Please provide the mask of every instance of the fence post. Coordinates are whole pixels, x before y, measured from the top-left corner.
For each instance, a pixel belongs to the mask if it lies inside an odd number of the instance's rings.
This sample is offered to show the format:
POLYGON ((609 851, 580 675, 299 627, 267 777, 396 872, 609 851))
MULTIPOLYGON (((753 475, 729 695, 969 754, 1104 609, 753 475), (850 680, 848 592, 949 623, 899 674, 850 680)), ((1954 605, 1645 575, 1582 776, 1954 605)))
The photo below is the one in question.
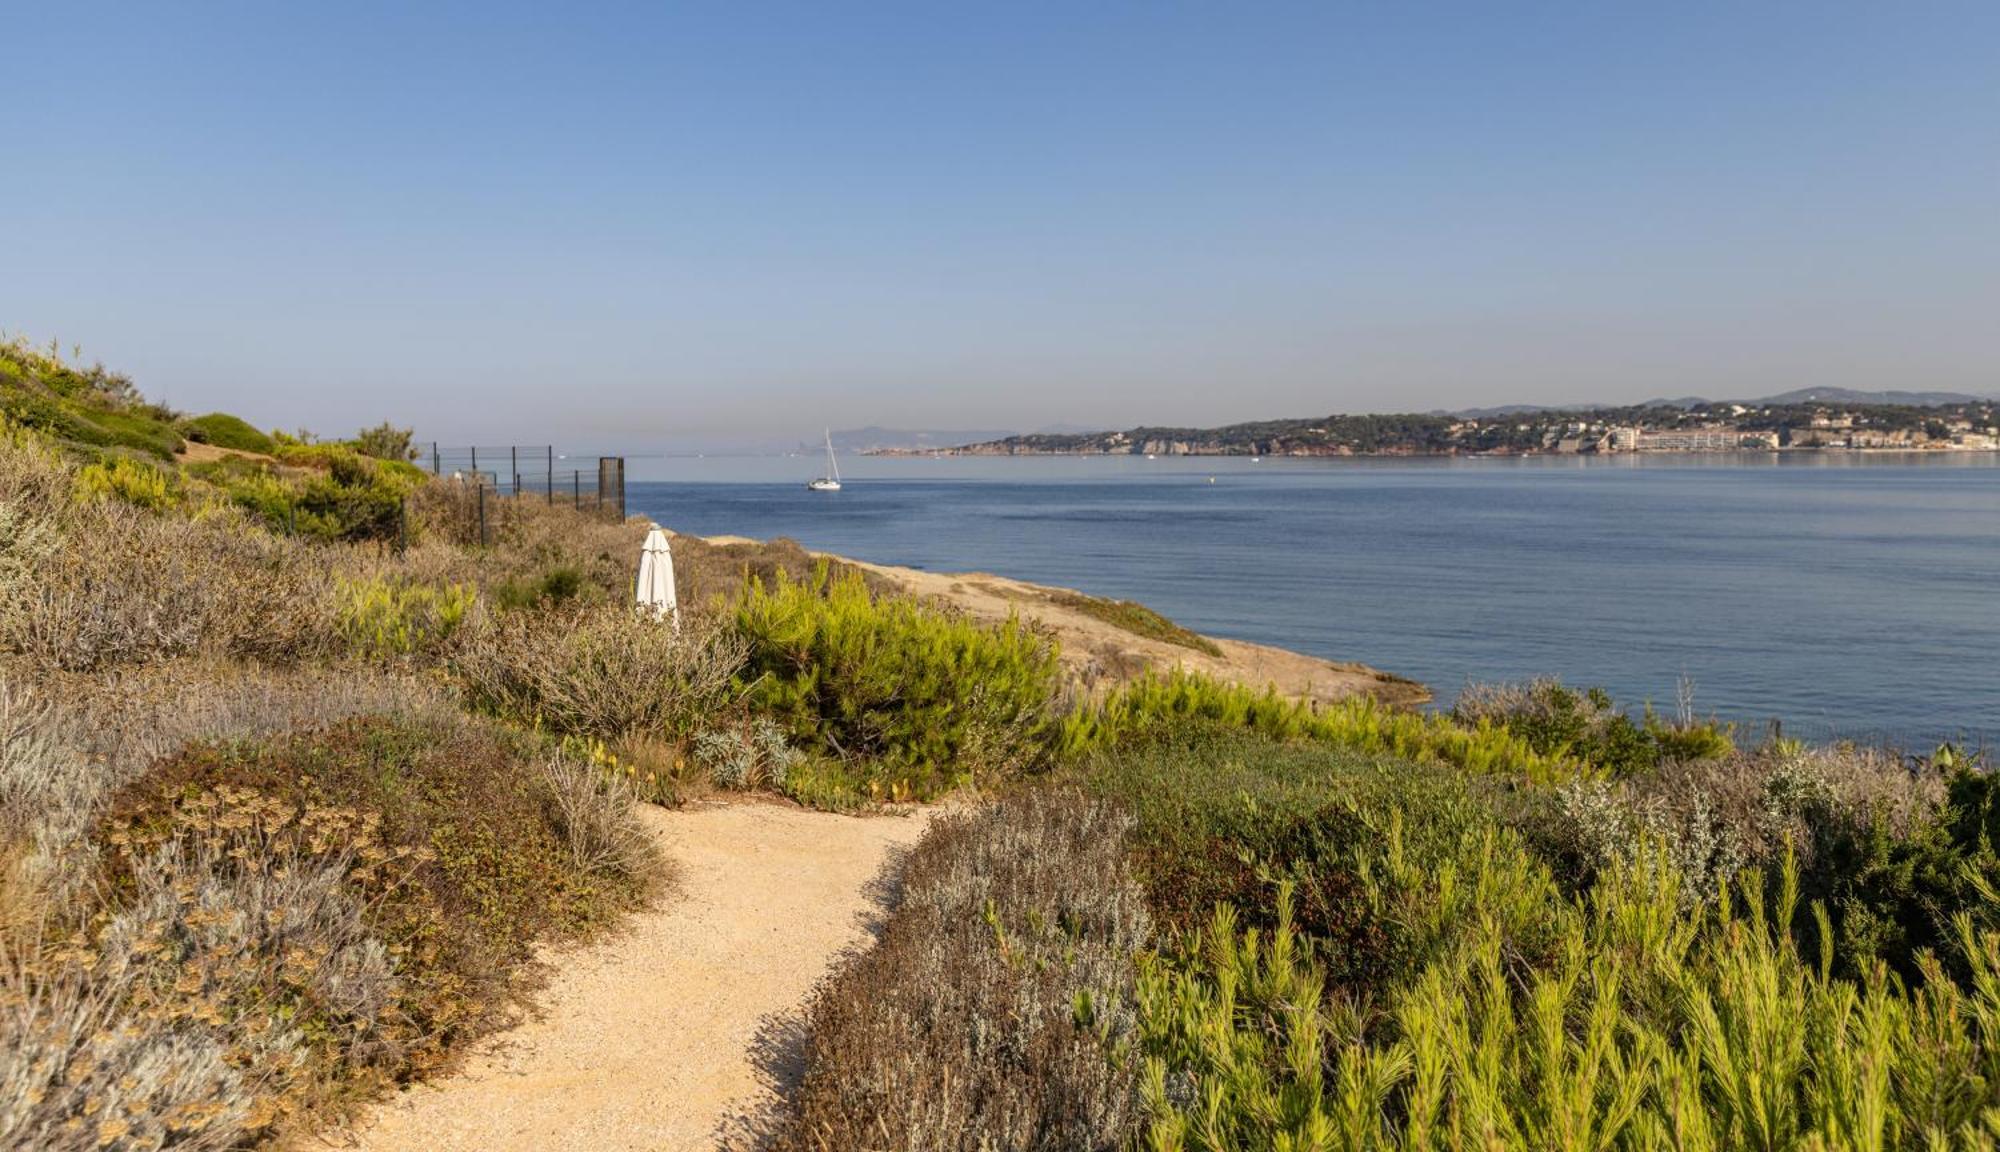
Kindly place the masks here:
POLYGON ((510 468, 512 479, 513 496, 518 497, 520 493, 520 478, 518 454, 518 446, 510 446, 510 468))
POLYGON ((545 447, 546 455, 546 463, 545 474, 546 486, 545 490, 546 502, 549 506, 553 506, 553 460, 554 456, 552 445, 545 447))
POLYGON ((475 473, 475 478, 478 501, 478 516, 480 539, 480 545, 484 548, 487 544, 487 537, 486 504, 484 497, 485 486, 482 478, 475 473))
POLYGON ((625 512, 624 479, 624 459, 620 457, 599 457, 598 508, 602 512, 608 498, 614 505, 618 517, 622 522, 625 512))
POLYGON ((476 445, 469 448, 470 454, 470 469, 476 477, 479 472, 476 445))
POLYGON ((581 507, 580 498, 580 470, 573 470, 572 474, 573 488, 573 508, 579 511, 581 507))
POLYGON ((441 475, 441 456, 438 442, 434 441, 432 445, 433 473, 434 477, 441 475))

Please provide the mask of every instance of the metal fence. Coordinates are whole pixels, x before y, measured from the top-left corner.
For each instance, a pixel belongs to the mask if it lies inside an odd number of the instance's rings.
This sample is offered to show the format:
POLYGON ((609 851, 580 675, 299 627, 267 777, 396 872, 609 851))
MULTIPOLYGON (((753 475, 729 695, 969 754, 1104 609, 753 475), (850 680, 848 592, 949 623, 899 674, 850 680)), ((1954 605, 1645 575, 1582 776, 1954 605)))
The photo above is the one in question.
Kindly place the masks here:
POLYGON ((567 457, 556 454, 551 445, 445 447, 433 441, 426 452, 420 451, 419 462, 440 478, 456 478, 510 498, 539 498, 551 505, 564 502, 620 519, 626 514, 624 457, 567 457))
POLYGON ((624 457, 567 457, 556 454, 552 446, 446 447, 434 442, 417 459, 437 477, 458 483, 459 496, 451 501, 462 524, 457 533, 469 542, 489 543, 522 502, 535 502, 553 506, 561 504, 620 522, 627 516, 624 457))

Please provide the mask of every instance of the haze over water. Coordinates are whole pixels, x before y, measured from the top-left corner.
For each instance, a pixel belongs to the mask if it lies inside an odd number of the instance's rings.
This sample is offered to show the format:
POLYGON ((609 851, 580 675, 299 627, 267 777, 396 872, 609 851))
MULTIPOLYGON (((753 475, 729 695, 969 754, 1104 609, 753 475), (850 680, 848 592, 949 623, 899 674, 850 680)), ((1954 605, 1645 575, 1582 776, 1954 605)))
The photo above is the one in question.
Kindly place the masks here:
POLYGON ((793 537, 811 549, 936 570, 981 570, 1146 603, 1193 629, 1368 664, 1425 682, 1446 704, 1465 683, 1550 675, 1672 710, 1680 677, 1693 679, 1698 710, 1756 725, 1777 717, 1792 735, 1885 741, 1916 750, 1945 738, 2000 745, 2000 616, 1991 605, 2000 581, 2000 455, 1926 457, 1817 454, 1788 456, 1416 461, 1073 458, 844 459, 845 491, 818 495, 802 487, 822 462, 812 458, 634 460, 630 506, 681 532, 793 537))

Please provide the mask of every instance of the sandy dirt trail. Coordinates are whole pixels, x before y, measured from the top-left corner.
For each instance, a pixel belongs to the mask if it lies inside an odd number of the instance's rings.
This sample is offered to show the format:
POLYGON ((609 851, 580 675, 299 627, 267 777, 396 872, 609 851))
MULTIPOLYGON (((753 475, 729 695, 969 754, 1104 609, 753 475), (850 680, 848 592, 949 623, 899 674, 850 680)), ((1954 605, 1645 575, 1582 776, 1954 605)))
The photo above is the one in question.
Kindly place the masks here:
POLYGON ((415 1086, 378 1109, 336 1144, 374 1150, 641 1150, 665 1152, 735 1146, 775 1107, 801 1061, 801 1012, 810 990, 844 951, 867 944, 885 912, 887 864, 922 833, 926 817, 846 817, 765 803, 740 803, 644 813, 679 870, 678 887, 656 909, 635 916, 620 934, 596 946, 556 956, 552 981, 538 998, 540 1017, 482 1043, 462 1071, 435 1084, 415 1086))

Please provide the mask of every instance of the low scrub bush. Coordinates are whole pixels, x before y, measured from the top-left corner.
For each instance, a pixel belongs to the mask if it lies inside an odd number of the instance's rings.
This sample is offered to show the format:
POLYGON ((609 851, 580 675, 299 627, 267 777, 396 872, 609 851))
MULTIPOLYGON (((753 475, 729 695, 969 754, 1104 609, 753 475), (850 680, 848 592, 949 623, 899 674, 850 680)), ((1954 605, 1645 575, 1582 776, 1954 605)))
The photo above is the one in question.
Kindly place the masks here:
POLYGON ((522 610, 548 605, 564 605, 582 598, 587 585, 584 571, 574 564, 562 563, 541 572, 505 579, 495 586, 494 603, 503 610, 522 610))
POLYGON ((1695 719, 1690 705, 1676 722, 1665 721, 1648 708, 1638 722, 1619 709, 1603 689, 1573 690, 1552 679, 1517 685, 1471 685, 1462 693, 1453 708, 1453 717, 1465 726, 1501 728, 1523 739, 1536 753, 1581 761, 1616 777, 1659 768, 1662 764, 1727 757, 1735 749, 1727 726, 1695 719))
POLYGON ((171 511, 181 506, 187 495, 178 475, 133 458, 115 456, 84 466, 76 474, 76 493, 83 500, 114 499, 155 512, 171 511))
POLYGON ((208 662, 182 662, 83 676, 39 677, 34 686, 0 676, 0 845, 12 844, 11 868, 0 882, 0 903, 31 919, 70 906, 91 887, 96 848, 90 837, 106 797, 188 743, 260 740, 289 731, 315 728, 359 715, 385 715, 426 722, 454 713, 452 702, 427 683, 352 668, 339 675, 208 662))
POLYGON ((137 1027, 121 1007, 135 971, 85 970, 76 965, 25 964, 12 954, 0 955, 0 1147, 41 1152, 100 1152, 104 1149, 185 1149, 189 1152, 229 1152, 269 1127, 271 1111, 248 1085, 254 1075, 231 1063, 223 1041, 199 1028, 137 1027))
MULTIPOLYGON (((473 483, 448 478, 423 484, 408 495, 410 538, 464 549, 485 548, 467 576, 478 579, 491 602, 508 609, 528 607, 538 601, 631 601, 633 567, 647 529, 644 521, 616 521, 589 509, 575 510, 565 501, 546 502, 539 496, 507 497, 488 487, 483 498, 486 534, 481 533, 481 495, 473 483)), ((677 570, 686 546, 677 539, 675 549, 677 570)), ((697 604, 683 583, 682 604, 697 604)))
POLYGON ((1796 852, 1804 875, 1815 876, 1845 844, 1872 836, 1877 824, 1887 840, 1904 841, 1929 822, 1945 791, 1941 774, 1920 766, 1914 769, 1892 757, 1860 749, 1773 748, 1716 759, 1676 762, 1615 781, 1581 782, 1556 791, 1549 821, 1539 829, 1543 847, 1563 875, 1582 886, 1613 860, 1628 861, 1642 839, 1660 844, 1686 885, 1690 901, 1713 899, 1721 886, 1747 865, 1771 870, 1786 851, 1796 852))
POLYGON ((833 577, 823 566, 810 583, 797 583, 782 573, 771 587, 753 581, 736 606, 733 625, 749 646, 743 681, 755 705, 778 720, 807 750, 847 762, 860 784, 904 789, 920 799, 970 780, 1008 775, 1037 763, 1044 751, 1058 685, 1059 663, 1053 643, 1017 620, 990 627, 912 599, 873 595, 858 576, 833 577))
POLYGON ((658 873, 661 867, 651 836, 633 815, 640 795, 625 776, 575 756, 559 754, 542 759, 541 769, 553 803, 552 822, 568 851, 571 866, 578 875, 601 878, 615 883, 658 873))
POLYGON ((1068 792, 1024 794, 982 811, 938 818, 903 868, 903 897, 875 947, 851 959, 817 994, 810 1009, 804 1074, 791 1111, 765 1146, 783 1152, 871 1148, 943 1150, 1111 1150, 1123 1148, 1134 1111, 1130 1063, 1120 1058, 1134 1041, 1133 958, 1148 936, 1147 912, 1122 858, 1126 822, 1113 808, 1068 792))
POLYGON ((783 729, 767 718, 756 717, 739 726, 714 729, 698 735, 694 747, 695 757, 708 771, 713 784, 723 789, 742 790, 764 787, 784 788, 791 771, 803 757, 789 745, 783 729))
POLYGON ((800 585, 813 585, 823 568, 829 581, 858 579, 877 597, 895 595, 901 588, 894 580, 834 557, 812 554, 792 539, 780 537, 764 541, 738 540, 717 541, 677 534, 671 540, 679 599, 682 603, 731 608, 750 586, 775 587, 781 578, 800 585))
POLYGON ((139 1028, 185 1026, 217 1039, 277 1111, 325 1107, 374 1084, 439 1067, 454 1047, 503 1019, 525 986, 515 976, 536 940, 575 934, 631 904, 645 885, 646 851, 625 792, 567 766, 551 766, 523 740, 478 723, 443 718, 433 721, 360 720, 256 743, 197 747, 160 763, 118 792, 100 823, 98 841, 111 847, 103 883, 110 910, 86 936, 80 963, 141 972, 119 1009, 139 1028))
POLYGON ((1189 727, 1155 742, 1097 758, 1081 776, 1093 792, 1115 797, 1137 816, 1131 847, 1156 920, 1184 933, 1206 926, 1217 905, 1231 906, 1243 925, 1270 930, 1281 885, 1295 891, 1298 928, 1318 945, 1334 988, 1355 1003, 1370 1003, 1461 935, 1469 918, 1486 917, 1520 957, 1542 956, 1550 950, 1543 909, 1558 894, 1544 869, 1485 867, 1495 854, 1519 856, 1517 834, 1495 815, 1491 782, 1446 768, 1307 743, 1281 744, 1237 729, 1189 727), (1474 875, 1484 875, 1482 890, 1467 885, 1474 875))
POLYGON ((697 614, 687 613, 678 631, 621 603, 503 614, 466 630, 453 665, 470 701, 498 714, 557 733, 611 739, 643 733, 685 742, 734 710, 732 679, 743 665, 743 644, 731 633, 697 614))
POLYGON ((0 624, 0 646, 47 670, 87 670, 200 653, 276 662, 308 658, 329 651, 338 641, 333 597, 328 593, 328 558, 301 544, 269 536, 227 510, 187 520, 156 515, 121 504, 97 503, 69 508, 52 538, 31 542, 43 552, 21 587, 9 590, 0 624))
POLYGON ((464 585, 433 585, 378 575, 342 581, 337 585, 340 633, 354 651, 365 656, 387 658, 437 655, 451 641, 475 606, 476 593, 464 585))

